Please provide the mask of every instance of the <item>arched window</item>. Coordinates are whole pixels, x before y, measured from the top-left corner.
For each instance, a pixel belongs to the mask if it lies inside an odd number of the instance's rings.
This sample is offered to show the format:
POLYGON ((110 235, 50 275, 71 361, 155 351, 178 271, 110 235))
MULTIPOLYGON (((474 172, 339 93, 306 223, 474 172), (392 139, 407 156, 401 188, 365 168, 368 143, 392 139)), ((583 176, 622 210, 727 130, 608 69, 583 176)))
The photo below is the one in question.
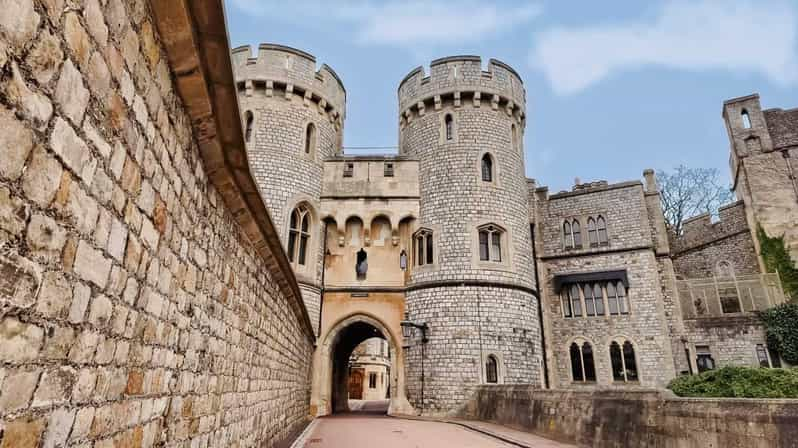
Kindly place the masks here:
POLYGON ((434 261, 434 253, 433 234, 431 230, 425 229, 420 229, 416 234, 414 239, 415 243, 416 259, 416 265, 421 266, 427 264, 432 264, 434 261))
POLYGON ((582 317, 582 309, 580 295, 580 288, 574 283, 569 289, 569 297, 573 311, 573 317, 582 317))
POLYGON ((595 316, 595 299, 592 286, 589 284, 585 284, 583 287, 585 306, 586 316, 595 316))
POLYGON ((355 267, 356 273, 356 277, 360 280, 365 279, 367 273, 368 267, 367 257, 367 253, 362 247, 356 254, 356 263, 355 267))
POLYGON ((486 383, 498 383, 498 361, 493 355, 489 355, 486 360, 485 370, 486 374, 486 383))
POLYGON ((493 162, 492 158, 490 154, 484 154, 481 161, 481 172, 482 180, 486 182, 492 182, 493 176, 493 162))
POLYGON ((290 262, 296 262, 300 265, 305 265, 309 238, 310 236, 310 221, 311 217, 308 208, 303 205, 301 205, 292 211, 289 224, 288 253, 290 262))
POLYGON ((589 242, 591 247, 598 245, 598 238, 596 225, 596 221, 591 217, 589 217, 587 223, 589 242))
POLYGON ((610 344, 610 356, 614 381, 627 382, 638 381, 638 375, 634 348, 631 342, 627 340, 622 345, 615 341, 610 344))
POLYGON ((591 344, 586 341, 580 345, 575 342, 571 344, 569 351, 571 360, 572 376, 574 382, 592 382, 596 381, 596 374, 593 353, 591 344))
POLYGON ((502 262, 502 230, 496 226, 492 225, 488 225, 478 229, 479 239, 479 252, 481 261, 489 261, 502 262))
POLYGON ((453 127, 454 125, 453 120, 453 116, 450 114, 446 114, 444 119, 445 129, 445 136, 447 141, 451 141, 453 138, 453 134, 454 130, 453 127))
POLYGON ((574 248, 581 248, 582 246, 581 231, 580 224, 578 220, 574 219, 572 223, 573 238, 574 248))
POLYGON ((309 123, 306 128, 305 143, 305 154, 311 154, 312 149, 315 147, 315 133, 316 135, 315 126, 313 123, 309 123))
POLYGON ((570 222, 566 221, 563 224, 563 228, 564 246, 566 249, 570 249, 574 247, 573 236, 572 230, 570 222))
POLYGON ((593 283, 593 294, 595 302, 596 314, 597 316, 601 316, 605 315, 605 308, 604 301, 601 284, 597 283, 593 283))
POLYGON ((742 120, 744 129, 751 129, 752 126, 749 114, 747 110, 743 109, 741 113, 742 120))
POLYGON ((608 244, 608 237, 606 223, 605 219, 601 216, 598 216, 596 222, 598 237, 598 245, 604 245, 608 244))
POLYGON ((249 143, 251 136, 253 127, 254 117, 252 111, 245 111, 245 141, 249 143))

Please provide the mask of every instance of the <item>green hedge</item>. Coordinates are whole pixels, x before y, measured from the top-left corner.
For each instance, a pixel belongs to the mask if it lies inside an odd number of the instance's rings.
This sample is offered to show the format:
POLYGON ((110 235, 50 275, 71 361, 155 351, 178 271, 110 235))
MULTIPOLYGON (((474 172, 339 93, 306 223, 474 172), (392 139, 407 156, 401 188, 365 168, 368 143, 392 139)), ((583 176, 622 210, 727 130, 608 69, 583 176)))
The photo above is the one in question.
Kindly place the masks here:
POLYGON ((725 367, 705 372, 698 375, 681 376, 673 380, 668 386, 676 395, 684 397, 744 398, 798 398, 798 369, 737 367, 725 367))
POLYGON ((793 302, 779 305, 760 313, 760 317, 765 324, 768 347, 773 351, 780 354, 781 358, 793 365, 798 365, 798 303, 793 302))
POLYGON ((757 235, 760 245, 760 253, 768 273, 778 272, 785 294, 792 298, 793 301, 798 301, 798 270, 792 260, 786 248, 783 236, 777 237, 769 237, 761 226, 757 224, 757 235))

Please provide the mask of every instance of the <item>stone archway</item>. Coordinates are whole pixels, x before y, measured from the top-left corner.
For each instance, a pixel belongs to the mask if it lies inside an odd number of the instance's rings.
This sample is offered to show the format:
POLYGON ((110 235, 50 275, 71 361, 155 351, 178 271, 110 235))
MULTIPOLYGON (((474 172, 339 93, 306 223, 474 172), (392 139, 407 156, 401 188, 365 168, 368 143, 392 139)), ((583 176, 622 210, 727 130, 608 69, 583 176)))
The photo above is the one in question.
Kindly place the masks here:
POLYGON ((320 339, 321 343, 317 348, 314 358, 314 381, 311 402, 312 412, 317 416, 348 411, 348 389, 349 385, 348 368, 349 356, 357 345, 369 338, 379 337, 388 341, 390 357, 390 397, 389 414, 413 413, 413 409, 407 401, 404 376, 404 356, 398 329, 391 329, 378 318, 364 314, 355 314, 341 320, 331 327, 320 339))

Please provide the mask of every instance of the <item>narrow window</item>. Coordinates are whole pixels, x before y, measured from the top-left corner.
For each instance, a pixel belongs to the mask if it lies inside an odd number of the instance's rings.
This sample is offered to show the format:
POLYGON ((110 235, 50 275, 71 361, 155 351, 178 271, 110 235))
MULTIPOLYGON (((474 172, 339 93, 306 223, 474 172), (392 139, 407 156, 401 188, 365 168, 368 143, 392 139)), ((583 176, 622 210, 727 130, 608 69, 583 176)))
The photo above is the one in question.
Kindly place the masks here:
POLYGON ((311 217, 308 209, 303 206, 299 206, 292 211, 289 222, 288 253, 289 261, 293 263, 295 261, 300 265, 306 265, 307 248, 310 236, 310 221, 311 217))
POLYGON ((518 134, 518 129, 516 125, 512 123, 511 128, 511 133, 512 145, 513 149, 517 152, 520 152, 520 148, 518 134))
POLYGON ((433 237, 431 233, 428 233, 425 238, 426 242, 426 251, 425 249, 426 263, 428 264, 432 264, 433 262, 433 237))
POLYGON ((638 374, 636 366, 636 361, 635 357, 634 348, 630 341, 625 341, 623 345, 623 356, 625 371, 626 381, 638 381, 638 374))
POLYGON ((315 126, 313 123, 309 123, 306 128, 305 151, 306 154, 311 154, 311 151, 315 145, 315 126))
POLYGON ((490 225, 478 230, 480 261, 490 261, 501 262, 502 258, 501 242, 502 232, 499 228, 490 225))
POLYGON ((618 300, 619 306, 620 314, 628 314, 629 312, 628 302, 627 301, 625 285, 621 282, 618 282, 616 286, 618 300))
POLYGON ((486 383, 498 383, 498 364, 497 359, 492 355, 488 355, 486 362, 486 383))
POLYGON ((587 223, 589 241, 590 247, 594 247, 598 245, 598 238, 596 225, 596 221, 591 217, 589 217, 587 223))
POLYGON ((369 388, 371 389, 375 389, 376 387, 377 381, 377 377, 376 373, 370 373, 369 376, 369 388))
POLYGON ((608 245, 608 238, 606 225, 606 221, 602 216, 598 216, 596 223, 597 227, 598 235, 598 245, 608 245))
POLYGON ((610 353, 611 365, 613 376, 613 381, 625 381, 625 376, 624 374, 625 370, 623 366, 623 358, 620 346, 617 342, 613 341, 610 346, 610 353))
POLYGON ((569 293, 570 298, 573 309, 573 313, 574 317, 581 317, 582 313, 580 295, 580 288, 576 284, 572 284, 570 288, 569 293))
POLYGON ((449 141, 453 139, 453 118, 451 114, 446 114, 445 119, 445 132, 446 140, 449 141))
POLYGON ((771 367, 771 364, 769 360, 767 349, 764 344, 756 344, 756 350, 757 360, 760 367, 767 368, 771 367))
POLYGON ((615 315, 619 314, 619 307, 618 298, 615 286, 615 283, 609 282, 606 287, 607 291, 607 295, 609 314, 611 315, 615 315))
POLYGON ((713 370, 715 367, 715 362, 710 351, 709 346, 703 345, 696 345, 696 362, 698 369, 699 373, 710 370, 713 370))
POLYGON ((593 354, 592 347, 589 342, 584 342, 581 347, 582 351, 583 364, 584 368, 584 375, 585 381, 596 381, 596 376, 595 367, 593 354))
POLYGON ((571 362, 572 375, 573 381, 584 381, 581 352, 579 347, 575 342, 571 344, 569 351, 571 362))
POLYGON ((604 299, 601 285, 598 283, 593 284, 593 294, 595 302, 596 314, 598 316, 604 316, 605 312, 604 299))
POLYGON ((421 234, 416 238, 417 258, 417 265, 421 266, 425 264, 424 249, 424 238, 421 234))
POLYGON ((245 138, 246 142, 249 142, 251 137, 253 125, 254 117, 252 112, 250 111, 246 111, 245 114, 245 138))
POLYGON ((394 167, 393 163, 387 162, 384 165, 384 177, 393 177, 394 175, 394 167))
POLYGON ((367 255, 366 251, 362 247, 356 254, 356 277, 360 280, 365 279, 368 270, 367 255))
POLYGON ((581 248, 582 246, 581 228, 578 220, 574 219, 572 223, 573 238, 574 248, 581 248))
POLYGON ((493 162, 491 157, 489 154, 485 154, 482 158, 481 164, 482 180, 486 182, 492 182, 493 176, 493 162))
POLYGON ((563 225, 563 235, 565 243, 565 248, 570 249, 574 247, 573 240, 573 235, 571 225, 567 220, 563 225))
POLYGON ((491 235, 492 239, 491 252, 491 260, 501 262, 501 234, 498 232, 493 232, 491 235))
POLYGON ((588 283, 583 286, 584 295, 586 316, 595 316, 595 299, 593 295, 593 289, 588 283))
POLYGON ((415 238, 416 246, 416 255, 417 265, 420 266, 427 264, 432 264, 434 260, 434 241, 432 232, 426 229, 418 231, 415 238))
POLYGON ((480 258, 480 260, 485 261, 489 260, 489 246, 488 241, 489 235, 487 231, 480 231, 479 234, 480 258))
POLYGON ((744 129, 751 129, 752 126, 749 114, 747 110, 743 109, 741 113, 742 120, 744 129))
POLYGON ((353 162, 346 162, 344 166, 344 170, 343 177, 351 177, 353 176, 354 166, 353 162))
POLYGON ((563 309, 563 315, 568 318, 573 316, 572 315, 571 301, 567 291, 561 291, 560 295, 561 305, 563 309))

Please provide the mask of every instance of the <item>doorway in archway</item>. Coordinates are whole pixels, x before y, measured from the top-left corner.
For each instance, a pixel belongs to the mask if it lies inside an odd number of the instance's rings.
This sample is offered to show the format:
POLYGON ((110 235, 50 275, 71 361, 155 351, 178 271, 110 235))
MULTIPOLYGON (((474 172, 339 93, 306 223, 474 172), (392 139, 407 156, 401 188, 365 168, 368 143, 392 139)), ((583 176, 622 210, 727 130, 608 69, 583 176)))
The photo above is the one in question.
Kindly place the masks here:
POLYGON ((384 336, 381 330, 366 322, 356 321, 341 329, 335 340, 331 351, 332 363, 332 409, 333 413, 352 412, 387 413, 390 399, 392 364, 395 353, 388 338, 384 336))

